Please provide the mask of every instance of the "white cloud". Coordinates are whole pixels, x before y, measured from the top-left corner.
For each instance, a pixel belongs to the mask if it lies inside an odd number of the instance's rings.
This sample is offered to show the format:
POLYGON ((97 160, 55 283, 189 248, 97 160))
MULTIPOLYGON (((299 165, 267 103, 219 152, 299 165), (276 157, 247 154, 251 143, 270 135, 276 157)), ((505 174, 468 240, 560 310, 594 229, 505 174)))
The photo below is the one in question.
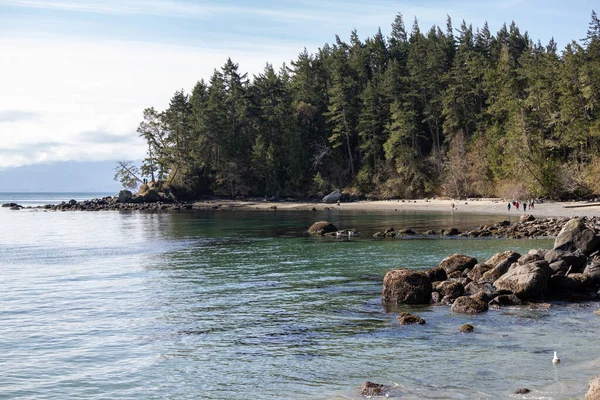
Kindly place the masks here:
POLYGON ((295 57, 298 47, 256 47, 249 51, 230 49, 219 50, 204 48, 165 45, 126 41, 78 40, 64 37, 24 38, 0 37, 0 85, 3 94, 0 98, 0 114, 12 118, 0 124, 0 168, 49 161, 80 160, 94 161, 119 158, 132 159, 142 158, 145 149, 135 130, 141 120, 143 109, 147 107, 165 108, 174 92, 182 88, 189 92, 197 80, 210 77, 215 67, 223 65, 229 56, 241 65, 239 70, 253 74, 262 71, 267 60, 277 66, 295 57), (99 131, 110 137, 117 140, 97 140, 99 131))

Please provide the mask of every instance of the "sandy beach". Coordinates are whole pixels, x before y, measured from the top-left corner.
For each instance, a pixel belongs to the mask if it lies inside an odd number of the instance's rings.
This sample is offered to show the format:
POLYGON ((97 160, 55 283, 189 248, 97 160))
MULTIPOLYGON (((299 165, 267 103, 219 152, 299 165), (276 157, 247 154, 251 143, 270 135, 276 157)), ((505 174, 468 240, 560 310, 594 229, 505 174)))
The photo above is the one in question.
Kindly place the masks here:
POLYGON ((208 208, 256 210, 310 210, 314 208, 321 211, 326 208, 353 211, 421 211, 490 214, 513 216, 527 213, 537 217, 566 217, 589 216, 600 216, 600 202, 552 202, 536 203, 533 211, 528 208, 525 213, 521 207, 517 211, 514 206, 507 212, 507 202, 500 199, 480 199, 458 200, 434 199, 421 199, 417 200, 395 200, 373 201, 342 202, 338 205, 319 202, 277 201, 279 202, 237 200, 233 201, 223 200, 215 200, 198 202, 194 204, 194 208, 208 208), (456 205, 453 212, 452 204, 456 205))

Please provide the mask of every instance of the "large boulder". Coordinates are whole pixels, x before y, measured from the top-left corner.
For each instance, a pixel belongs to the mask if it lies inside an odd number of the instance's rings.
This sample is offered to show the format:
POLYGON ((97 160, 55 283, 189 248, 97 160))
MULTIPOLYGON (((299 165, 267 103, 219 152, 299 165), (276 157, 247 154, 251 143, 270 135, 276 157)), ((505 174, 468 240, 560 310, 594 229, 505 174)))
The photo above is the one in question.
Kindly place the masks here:
POLYGON ((308 228, 308 233, 312 235, 324 235, 331 232, 337 232, 338 230, 336 226, 329 222, 325 221, 318 221, 320 222, 316 222, 308 228))
POLYGON ((563 227, 555 240, 554 247, 556 249, 566 251, 573 251, 580 249, 584 254, 588 255, 597 250, 600 246, 600 239, 593 230, 585 226, 581 219, 570 219, 563 227))
POLYGON ((473 257, 458 254, 454 254, 449 256, 440 262, 439 266, 445 270, 448 275, 456 271, 460 271, 461 272, 468 268, 471 269, 477 264, 477 260, 473 257))
POLYGON ((327 195, 323 198, 323 202, 328 203, 335 203, 339 201, 342 195, 341 191, 339 190, 340 189, 336 190, 327 195))
POLYGON ((121 203, 125 203, 129 202, 132 198, 133 197, 133 193, 131 191, 127 190, 121 190, 118 195, 117 200, 117 201, 121 203))
POLYGON ((457 313, 475 314, 487 311, 488 309, 488 303, 473 298, 468 296, 463 296, 456 299, 451 307, 451 311, 457 313))
POLYGON ((600 375, 598 375, 592 379, 589 383, 589 388, 584 398, 584 400, 600 400, 600 375))
POLYGON ((546 261, 539 261, 523 265, 517 265, 510 268, 509 271, 496 280, 493 284, 497 289, 502 289, 509 290, 521 299, 527 299, 539 297, 546 291, 551 274, 551 271, 546 261))
POLYGON ((387 272, 383 280, 382 297, 383 302, 387 304, 429 304, 431 299, 432 289, 431 282, 425 273, 413 271, 406 269, 395 269, 387 272))

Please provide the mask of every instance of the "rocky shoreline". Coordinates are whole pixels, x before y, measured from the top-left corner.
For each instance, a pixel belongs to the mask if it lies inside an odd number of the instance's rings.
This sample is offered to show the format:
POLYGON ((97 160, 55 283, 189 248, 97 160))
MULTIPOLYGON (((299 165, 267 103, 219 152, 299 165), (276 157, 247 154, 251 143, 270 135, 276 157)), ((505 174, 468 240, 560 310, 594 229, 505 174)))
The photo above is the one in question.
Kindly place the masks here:
MULTIPOLYGON (((600 297, 600 238, 597 227, 597 219, 580 219, 565 221, 555 240, 553 250, 533 249, 522 255, 513 251, 500 252, 481 263, 469 255, 454 254, 442 260, 438 266, 424 271, 417 271, 406 268, 391 270, 385 275, 382 287, 382 302, 386 312, 398 312, 406 305, 419 305, 450 306, 451 313, 476 314, 508 306, 523 306, 546 309, 552 307, 551 301, 598 301, 600 297)), ((395 395, 388 386, 367 382, 360 390, 361 395, 395 395)), ((585 400, 600 399, 600 375, 591 380, 585 400)), ((402 311, 398 316, 398 324, 425 324, 425 320, 402 311)), ((529 388, 517 389, 514 394, 529 393, 529 388)), ((460 330, 465 333, 472 332, 474 328, 462 326, 460 330)), ((561 361, 554 360, 555 365, 561 361)))
MULTIPOLYGON (((508 221, 502 221, 492 225, 482 225, 475 229, 465 232, 461 232, 455 228, 444 229, 437 231, 427 231, 419 233, 409 228, 397 230, 393 227, 375 233, 373 237, 379 239, 399 239, 422 238, 450 237, 469 238, 507 238, 511 239, 540 238, 552 238, 557 236, 571 218, 546 218, 538 219, 529 214, 524 214, 518 222, 512 224, 508 221)), ((318 221, 308 229, 308 234, 329 237, 341 238, 358 236, 361 234, 353 230, 340 230, 332 223, 325 221, 318 221)), ((600 217, 581 217, 580 221, 595 234, 600 234, 600 217)))

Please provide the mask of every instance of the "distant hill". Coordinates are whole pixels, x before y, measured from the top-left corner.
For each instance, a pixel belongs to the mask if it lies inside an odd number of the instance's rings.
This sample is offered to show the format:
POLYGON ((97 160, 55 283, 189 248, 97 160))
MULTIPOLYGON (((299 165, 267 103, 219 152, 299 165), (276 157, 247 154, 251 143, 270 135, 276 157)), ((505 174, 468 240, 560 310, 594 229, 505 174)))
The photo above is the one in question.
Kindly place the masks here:
POLYGON ((122 189, 121 184, 113 180, 115 161, 87 162, 77 162, 69 161, 44 164, 29 165, 15 168, 0 169, 0 192, 116 192, 122 189))

